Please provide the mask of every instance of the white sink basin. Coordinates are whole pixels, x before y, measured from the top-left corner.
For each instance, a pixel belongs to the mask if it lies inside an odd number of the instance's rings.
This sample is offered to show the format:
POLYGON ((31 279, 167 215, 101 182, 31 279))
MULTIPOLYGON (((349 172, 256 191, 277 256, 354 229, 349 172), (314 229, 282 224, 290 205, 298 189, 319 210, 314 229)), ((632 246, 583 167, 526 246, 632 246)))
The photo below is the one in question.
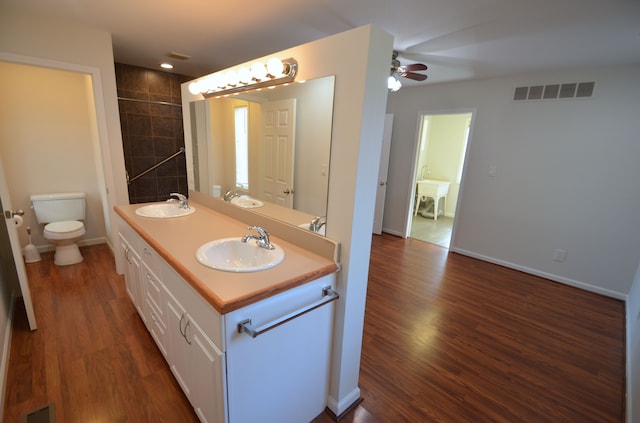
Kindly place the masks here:
POLYGON ((250 240, 245 243, 241 242, 241 238, 225 238, 212 241, 205 244, 198 248, 196 252, 196 258, 201 264, 214 269, 230 272, 254 272, 269 269, 275 267, 283 261, 285 255, 283 249, 274 244, 275 250, 270 250, 256 245, 256 240, 250 240))
POLYGON ((261 207, 265 204, 263 202, 249 197, 234 197, 231 201, 231 203, 243 208, 254 208, 261 207))
POLYGON ((160 203, 158 204, 152 204, 140 207, 141 208, 136 209, 135 213, 140 216, 154 218, 172 218, 184 216, 191 214, 195 212, 195 208, 190 206, 188 209, 183 209, 176 203, 160 203))

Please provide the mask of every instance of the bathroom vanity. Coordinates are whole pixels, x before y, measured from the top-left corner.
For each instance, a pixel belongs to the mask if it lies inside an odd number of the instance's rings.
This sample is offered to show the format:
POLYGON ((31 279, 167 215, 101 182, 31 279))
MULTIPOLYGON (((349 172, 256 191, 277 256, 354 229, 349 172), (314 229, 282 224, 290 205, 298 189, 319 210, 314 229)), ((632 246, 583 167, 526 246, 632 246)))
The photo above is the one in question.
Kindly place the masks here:
POLYGON ((257 272, 226 272, 204 266, 195 259, 198 247, 212 240, 246 235, 248 222, 243 222, 192 200, 195 213, 174 218, 159 219, 139 216, 134 211, 142 205, 117 206, 120 250, 124 260, 126 289, 140 316, 202 422, 300 422, 312 420, 325 409, 328 391, 334 307, 338 244, 303 230, 273 224, 271 242, 284 250, 285 259, 275 267, 257 272))

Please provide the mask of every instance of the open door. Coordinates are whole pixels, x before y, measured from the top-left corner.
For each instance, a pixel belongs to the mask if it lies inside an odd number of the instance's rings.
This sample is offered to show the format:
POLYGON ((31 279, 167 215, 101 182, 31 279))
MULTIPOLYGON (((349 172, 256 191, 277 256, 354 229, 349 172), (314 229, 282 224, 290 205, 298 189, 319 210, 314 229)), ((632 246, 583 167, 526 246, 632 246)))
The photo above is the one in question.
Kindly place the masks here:
MULTIPOLYGON (((10 243, 10 248, 15 266, 13 269, 7 269, 8 272, 15 272, 19 283, 29 324, 31 330, 37 329, 36 321, 32 303, 30 289, 21 250, 17 229, 14 220, 14 215, 19 215, 24 212, 12 209, 10 196, 4 172, 2 157, 0 157, 0 208, 2 208, 3 223, 6 227, 10 243)), ((4 245, 0 246, 3 253, 7 250, 4 245)))
POLYGON ((386 114, 385 118, 379 171, 373 228, 373 233, 379 235, 382 233, 382 229, 384 209, 386 195, 386 191, 388 172, 393 121, 393 114, 386 114))

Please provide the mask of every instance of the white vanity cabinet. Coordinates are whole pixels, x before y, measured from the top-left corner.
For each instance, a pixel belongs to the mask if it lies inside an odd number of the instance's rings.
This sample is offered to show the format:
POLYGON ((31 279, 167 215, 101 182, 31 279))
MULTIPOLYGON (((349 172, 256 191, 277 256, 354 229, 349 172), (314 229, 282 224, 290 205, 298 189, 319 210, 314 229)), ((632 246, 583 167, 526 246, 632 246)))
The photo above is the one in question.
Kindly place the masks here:
POLYGON ((188 284, 167 266, 165 276, 167 287, 166 296, 169 352, 168 361, 171 370, 202 422, 226 422, 225 383, 226 379, 224 354, 212 339, 216 339, 219 346, 221 339, 221 316, 198 296, 188 284))
MULTIPOLYGON (((298 423, 312 420, 325 410, 329 386, 329 377, 335 293, 336 274, 329 274, 222 315, 138 234, 122 219, 120 225, 120 241, 126 265, 125 279, 128 292, 146 326, 200 420, 209 423, 298 423)), ((225 272, 210 270, 214 278, 234 284, 233 277, 225 272)))

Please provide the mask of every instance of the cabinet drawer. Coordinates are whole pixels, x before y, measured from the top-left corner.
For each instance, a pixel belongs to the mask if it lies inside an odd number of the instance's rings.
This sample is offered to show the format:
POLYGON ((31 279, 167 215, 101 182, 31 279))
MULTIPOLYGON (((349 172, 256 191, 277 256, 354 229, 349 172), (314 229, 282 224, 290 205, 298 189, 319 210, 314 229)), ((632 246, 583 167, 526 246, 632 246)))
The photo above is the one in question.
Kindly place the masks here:
POLYGON ((142 265, 143 275, 146 285, 146 296, 150 302, 151 301, 160 317, 163 317, 163 300, 162 296, 164 291, 164 288, 162 284, 155 274, 151 270, 147 264, 143 262, 142 265))
POLYGON ((118 219, 118 228, 121 235, 126 241, 130 246, 131 248, 137 252, 140 251, 140 243, 141 239, 137 233, 126 223, 122 219, 118 219))
POLYGON ((163 264, 163 260, 153 248, 144 240, 140 238, 140 255, 144 263, 146 263, 155 275, 160 279, 164 277, 162 273, 163 264))
POLYGON ((148 314, 147 327, 149 331, 161 352, 166 359, 168 355, 168 351, 166 345, 166 335, 167 327, 164 321, 160 317, 156 308, 148 297, 146 300, 146 310, 148 314))

